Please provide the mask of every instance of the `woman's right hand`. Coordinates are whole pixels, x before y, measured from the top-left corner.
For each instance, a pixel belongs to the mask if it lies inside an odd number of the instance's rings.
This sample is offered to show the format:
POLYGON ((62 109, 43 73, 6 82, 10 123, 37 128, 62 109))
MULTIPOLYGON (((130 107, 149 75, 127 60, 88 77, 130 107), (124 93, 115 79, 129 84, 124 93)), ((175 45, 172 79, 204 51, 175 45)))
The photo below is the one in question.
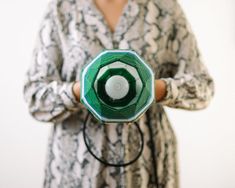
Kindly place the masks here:
POLYGON ((72 91, 73 89, 73 94, 74 94, 78 102, 80 102, 80 81, 79 83, 78 81, 74 83, 73 86, 72 91))

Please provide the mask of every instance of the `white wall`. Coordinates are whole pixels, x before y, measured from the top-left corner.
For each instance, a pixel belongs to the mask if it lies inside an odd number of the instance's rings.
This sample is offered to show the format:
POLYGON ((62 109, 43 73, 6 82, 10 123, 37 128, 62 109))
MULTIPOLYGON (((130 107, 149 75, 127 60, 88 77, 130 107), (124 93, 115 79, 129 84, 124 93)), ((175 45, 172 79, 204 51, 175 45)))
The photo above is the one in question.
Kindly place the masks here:
POLYGON ((174 126, 179 140, 181 171, 181 183, 183 188, 235 188, 235 112, 234 108, 235 104, 235 95, 234 78, 235 74, 234 70, 235 66, 235 15, 234 11, 235 5, 235 0, 197 0, 193 1, 185 0, 181 0, 184 9, 191 23, 193 29, 198 39, 199 46, 203 54, 205 62, 215 81, 216 94, 211 104, 208 109, 198 112, 188 112, 177 110, 170 110, 169 115, 174 126))
MULTIPOLYGON (((216 86, 216 95, 209 108, 203 111, 197 112, 188 112, 181 110, 177 110, 167 109, 172 124, 178 137, 180 162, 181 182, 182 188, 235 188, 235 116, 234 112, 235 100, 234 74, 235 66, 235 15, 233 14, 235 6, 234 0, 197 0, 193 1, 181 0, 182 5, 191 23, 193 29, 197 37, 206 64, 215 80, 216 86)), ((42 187, 42 182, 47 140, 50 124, 45 124, 37 122, 29 116, 26 106, 23 100, 22 89, 24 74, 29 64, 36 33, 43 12, 48 0, 35 1, 29 0, 0 1, 0 21, 1 25, 0 34, 0 84, 1 88, 0 97, 0 112, 1 116, 0 121, 0 188, 37 188, 42 187)))

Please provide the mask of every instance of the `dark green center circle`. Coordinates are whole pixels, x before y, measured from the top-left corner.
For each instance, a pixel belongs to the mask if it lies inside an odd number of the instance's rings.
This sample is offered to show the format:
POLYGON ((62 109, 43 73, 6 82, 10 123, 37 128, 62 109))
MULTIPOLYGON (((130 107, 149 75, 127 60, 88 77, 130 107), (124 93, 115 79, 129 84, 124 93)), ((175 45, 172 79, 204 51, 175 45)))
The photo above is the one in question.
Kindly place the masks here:
POLYGON ((108 70, 98 79, 97 84, 97 94, 100 99, 105 103, 110 106, 115 107, 122 107, 128 105, 128 104, 136 95, 136 84, 135 79, 126 69, 122 68, 113 68, 108 70), (114 99, 109 96, 106 92, 105 87, 105 85, 108 79, 115 75, 119 75, 124 77, 128 82, 129 84, 129 90, 125 97, 124 97, 120 99, 114 99))

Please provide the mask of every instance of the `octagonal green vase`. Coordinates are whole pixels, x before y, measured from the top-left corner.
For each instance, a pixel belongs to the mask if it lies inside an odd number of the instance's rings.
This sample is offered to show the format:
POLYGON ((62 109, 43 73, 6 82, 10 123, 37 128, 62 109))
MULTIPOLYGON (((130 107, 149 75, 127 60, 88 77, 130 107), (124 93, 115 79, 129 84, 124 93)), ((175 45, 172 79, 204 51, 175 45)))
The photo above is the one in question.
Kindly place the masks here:
POLYGON ((82 69, 81 78, 81 87, 80 91, 81 101, 86 107, 99 121, 108 123, 109 122, 132 122, 137 120, 150 106, 154 100, 155 93, 154 84, 154 74, 151 68, 135 51, 129 50, 106 50, 102 52, 82 69))

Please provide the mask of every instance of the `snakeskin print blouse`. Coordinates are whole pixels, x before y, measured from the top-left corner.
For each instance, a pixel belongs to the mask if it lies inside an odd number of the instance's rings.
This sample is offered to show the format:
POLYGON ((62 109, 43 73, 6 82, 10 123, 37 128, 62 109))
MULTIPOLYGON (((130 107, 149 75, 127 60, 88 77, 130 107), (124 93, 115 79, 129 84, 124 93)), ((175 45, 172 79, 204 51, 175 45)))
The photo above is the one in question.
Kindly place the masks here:
MULTIPOLYGON (((179 108, 189 110, 196 110, 206 108, 214 92, 214 85, 212 79, 203 63, 194 34, 177 0, 129 0, 124 9, 114 32, 111 31, 101 12, 97 8, 92 0, 50 0, 41 23, 32 57, 32 61, 27 72, 24 88, 24 96, 28 106, 30 114, 37 120, 44 122, 53 122, 49 142, 45 169, 44 188, 150 188, 154 187, 163 188, 179 188, 179 168, 177 156, 177 140, 163 107, 179 108), (144 136, 144 151, 138 160, 131 165, 124 167, 112 167, 104 165, 91 156, 84 144, 82 129, 87 110, 81 103, 77 102, 72 90, 73 81, 79 81, 82 68, 104 49, 131 49, 137 52, 152 68, 155 74, 155 79, 161 79, 165 81, 167 86, 167 94, 161 102, 154 102, 148 110, 148 115, 144 114, 138 121, 144 136)), ((118 158, 125 160, 133 158, 139 150, 140 145, 138 132, 135 126, 116 123, 101 126, 93 116, 86 130, 91 149, 99 156, 105 155, 111 160, 118 158)))

